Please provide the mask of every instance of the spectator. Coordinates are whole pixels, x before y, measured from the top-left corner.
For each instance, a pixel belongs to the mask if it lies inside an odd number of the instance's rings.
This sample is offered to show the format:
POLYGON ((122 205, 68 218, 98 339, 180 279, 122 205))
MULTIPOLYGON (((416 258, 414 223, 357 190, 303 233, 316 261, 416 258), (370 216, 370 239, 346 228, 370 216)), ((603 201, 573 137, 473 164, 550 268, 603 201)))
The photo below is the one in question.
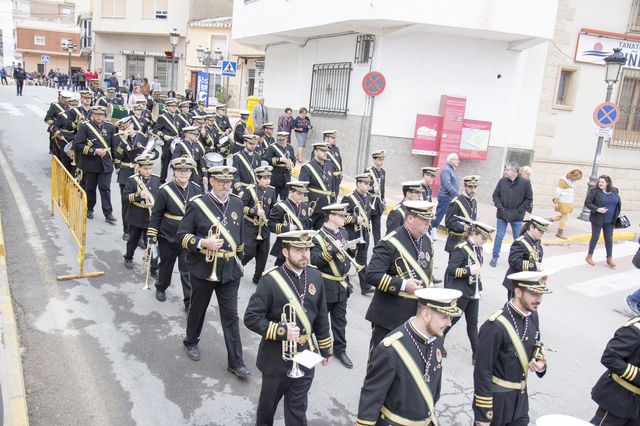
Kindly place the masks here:
POLYGON ((171 98, 176 98, 176 92, 173 90, 169 90, 167 93, 167 97, 168 99, 171 98))
POLYGON ((134 88, 133 93, 129 96, 127 104, 129 109, 132 110, 134 106, 138 100, 146 100, 146 98, 141 92, 141 86, 137 85, 134 88))
POLYGON ((440 187, 437 198, 438 204, 436 210, 436 215, 434 220, 431 225, 432 229, 436 229, 444 217, 452 199, 460 194, 460 185, 456 170, 460 163, 458 155, 455 153, 450 153, 447 157, 447 162, 440 174, 440 187))
POLYGON ((268 112, 264 104, 264 97, 260 97, 258 100, 258 104, 254 105, 252 112, 253 125, 255 129, 263 128, 262 127, 263 124, 269 121, 268 116, 268 112))
POLYGON ((94 70, 91 74, 91 79, 96 79, 96 81, 99 77, 98 72, 94 70))
MULTIPOLYGON (((292 124, 292 108, 286 107, 283 114, 279 117, 277 131, 280 132, 291 132, 292 124)), ((288 143, 290 143, 290 134, 287 139, 288 143)))
POLYGON ((153 81, 151 84, 151 91, 161 91, 161 85, 157 76, 155 76, 153 81))
POLYGON ((0 69, 0 78, 2 82, 2 85, 8 85, 7 75, 6 71, 4 67, 3 67, 1 68, 0 69))
POLYGON ((311 120, 307 115, 308 111, 306 107, 301 107, 299 110, 299 115, 292 121, 291 126, 295 132, 298 145, 296 153, 296 158, 298 162, 302 163, 302 153, 306 144, 308 137, 308 133, 311 128, 312 130, 311 120))
POLYGON ((603 232, 606 252, 607 265, 611 268, 615 268, 615 264, 612 257, 612 239, 615 222, 619 215, 621 210, 621 199, 618 193, 618 189, 612 186, 612 182, 610 177, 602 174, 598 179, 596 186, 588 191, 584 206, 590 210, 589 220, 591 224, 592 232, 588 253, 585 260, 589 265, 594 266, 592 256, 600 236, 601 231, 603 232))
POLYGON ((27 77, 26 71, 22 67, 20 62, 18 62, 17 66, 14 68, 13 73, 13 77, 16 82, 17 97, 18 96, 22 96, 22 94, 24 82, 27 77))
POLYGON ((80 70, 78 73, 78 86, 79 90, 84 90, 86 86, 85 82, 86 76, 85 72, 81 69, 80 70))
POLYGON ((117 76, 115 71, 114 70, 111 74, 111 75, 109 78, 109 87, 111 87, 115 88, 117 94, 118 92, 119 94, 119 84, 117 76))
POLYGON ((527 166, 523 166, 522 168, 521 166, 519 173, 520 177, 526 179, 530 181, 531 179, 532 174, 532 170, 531 167, 527 166))
POLYGON ((126 81, 126 86, 128 95, 129 95, 130 97, 134 90, 134 81, 135 79, 133 74, 132 73, 126 81))
POLYGON ((569 215, 573 210, 574 206, 574 194, 576 183, 574 183, 582 178, 582 172, 578 169, 574 169, 559 180, 554 196, 552 200, 554 204, 554 210, 560 214, 558 216, 549 218, 550 221, 554 222, 559 221, 559 227, 555 237, 562 239, 568 239, 562 234, 569 215))
POLYGON ((524 179, 519 176, 519 165, 516 163, 510 163, 506 166, 504 176, 499 181, 493 193, 493 202, 497 209, 496 213, 497 221, 497 229, 490 266, 495 267, 497 264, 503 239, 506 233, 507 225, 511 226, 512 233, 515 238, 520 235, 524 217, 533 202, 533 195, 530 181, 524 179))
POLYGON ((150 95, 150 92, 151 88, 149 84, 148 79, 145 77, 141 86, 141 93, 146 96, 145 97, 150 95))

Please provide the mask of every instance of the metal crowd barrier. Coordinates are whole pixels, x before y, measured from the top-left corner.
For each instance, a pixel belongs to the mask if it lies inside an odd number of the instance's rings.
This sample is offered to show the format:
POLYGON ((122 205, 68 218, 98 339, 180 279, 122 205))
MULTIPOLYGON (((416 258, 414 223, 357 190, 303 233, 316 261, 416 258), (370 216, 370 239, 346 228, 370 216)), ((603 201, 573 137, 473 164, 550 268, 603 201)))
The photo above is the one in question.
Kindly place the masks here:
POLYGON ((104 275, 104 272, 96 272, 84 273, 84 263, 86 244, 86 226, 87 204, 87 196, 84 190, 56 157, 52 155, 52 168, 51 207, 51 216, 54 215, 55 207, 57 207, 62 216, 79 248, 77 260, 80 266, 80 270, 79 274, 64 275, 57 276, 57 280, 69 280, 83 278, 95 277, 104 275))

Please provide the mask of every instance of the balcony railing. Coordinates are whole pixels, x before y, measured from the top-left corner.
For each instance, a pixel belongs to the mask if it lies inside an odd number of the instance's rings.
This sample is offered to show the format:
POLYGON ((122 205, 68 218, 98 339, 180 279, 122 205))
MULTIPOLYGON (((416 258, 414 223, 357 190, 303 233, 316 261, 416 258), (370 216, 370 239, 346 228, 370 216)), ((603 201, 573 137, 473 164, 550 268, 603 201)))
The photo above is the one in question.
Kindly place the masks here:
POLYGON ((90 36, 82 36, 80 39, 80 48, 87 48, 91 49, 92 48, 92 44, 93 38, 90 36))

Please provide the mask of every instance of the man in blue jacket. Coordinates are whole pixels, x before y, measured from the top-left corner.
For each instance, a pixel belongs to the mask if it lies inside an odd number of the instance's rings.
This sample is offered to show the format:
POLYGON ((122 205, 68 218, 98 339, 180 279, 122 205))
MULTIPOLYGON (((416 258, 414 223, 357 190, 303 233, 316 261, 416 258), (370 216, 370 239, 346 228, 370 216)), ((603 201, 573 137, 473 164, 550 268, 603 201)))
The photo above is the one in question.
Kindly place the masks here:
POLYGON ((447 157, 447 163, 443 168, 440 174, 440 187, 437 198, 438 204, 436 211, 436 215, 432 225, 433 232, 432 237, 435 237, 435 231, 444 217, 449 205, 453 198, 460 194, 460 182, 455 170, 459 166, 460 162, 458 155, 455 153, 450 153, 447 157))

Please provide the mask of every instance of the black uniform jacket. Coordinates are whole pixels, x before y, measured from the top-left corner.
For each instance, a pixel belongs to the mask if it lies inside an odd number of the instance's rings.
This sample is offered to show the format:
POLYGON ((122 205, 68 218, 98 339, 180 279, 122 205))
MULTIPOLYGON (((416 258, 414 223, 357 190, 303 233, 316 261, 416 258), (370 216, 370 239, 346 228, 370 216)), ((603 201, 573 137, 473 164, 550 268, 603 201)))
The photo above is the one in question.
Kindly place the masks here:
MULTIPOLYGON (((515 347, 504 325, 500 322, 499 317, 504 318, 516 331, 521 339, 527 364, 533 359, 534 344, 540 339, 538 314, 534 312, 527 317, 523 316, 508 302, 503 308, 492 315, 480 328, 478 339, 479 344, 474 371, 474 384, 475 392, 473 408, 476 421, 487 422, 493 421, 497 424, 509 423, 518 417, 528 412, 528 403, 526 399, 526 387, 524 390, 526 403, 518 405, 518 401, 521 397, 521 391, 504 389, 494 392, 495 386, 492 381, 495 376, 497 379, 517 383, 527 379, 522 364, 517 356, 515 347), (525 326, 525 318, 528 318, 528 326, 525 326), (528 332, 522 338, 525 328, 528 332)), ((542 373, 536 373, 540 378, 546 373, 546 368, 542 373)))
POLYGON ((341 203, 347 203, 348 205, 346 209, 348 213, 345 222, 345 228, 347 231, 350 240, 359 238, 362 231, 362 237, 365 242, 368 241, 370 229, 370 222, 372 211, 371 205, 372 203, 372 198, 370 194, 360 195, 356 190, 350 194, 342 198, 341 203), (360 217, 365 221, 362 225, 357 225, 357 218, 360 217))
MULTIPOLYGON (((467 240, 458 244, 451 253, 446 271, 447 279, 445 282, 445 288, 457 289, 461 291, 464 297, 470 299, 474 297, 476 285, 470 281, 470 271, 469 262, 473 265, 479 263, 482 265, 482 248, 474 245, 467 240)), ((482 290, 481 278, 478 282, 478 291, 482 290)))
POLYGON ((130 114, 131 118, 132 116, 132 121, 134 125, 134 129, 138 132, 142 133, 146 138, 150 125, 151 127, 151 122, 146 117, 144 114, 141 114, 140 118, 136 117, 132 110, 130 114))
POLYGON ((448 207, 445 218, 445 225, 448 231, 448 235, 445 246, 445 251, 451 253, 456 245, 461 241, 462 235, 465 229, 465 223, 456 217, 457 216, 473 220, 477 220, 477 201, 474 199, 470 199, 465 195, 462 194, 455 197, 451 202, 448 207))
POLYGON ((100 173, 109 173, 113 171, 114 140, 115 128, 111 123, 105 122, 98 126, 90 120, 80 125, 73 141, 73 150, 80 155, 76 159, 78 167, 85 172, 100 173), (102 158, 94 153, 97 148, 107 149, 107 153, 102 158))
POLYGON ((126 137, 123 135, 118 135, 114 136, 115 155, 114 162, 116 169, 118 169, 117 180, 119 184, 125 185, 130 177, 134 174, 136 164, 135 162, 135 158, 142 153, 145 147, 146 141, 145 137, 141 133, 137 133, 131 137, 126 137))
POLYGON ((339 188, 341 183, 343 179, 343 174, 342 157, 339 148, 335 145, 329 145, 330 148, 327 154, 327 160, 332 169, 331 173, 333 177, 333 181, 331 189, 333 193, 333 197, 336 197, 340 192, 339 188))
MULTIPOLYGON (((159 116, 159 117, 153 128, 153 133, 157 135, 160 139, 164 141, 164 136, 169 136, 173 138, 178 137, 180 132, 180 127, 177 118, 177 114, 172 115, 168 112, 165 112, 159 116)), ((163 146, 163 150, 170 150, 170 143, 165 143, 163 146)))
POLYGON ((236 124, 233 131, 233 141, 231 144, 230 153, 233 154, 240 151, 244 149, 244 134, 247 134, 246 130, 247 124, 240 119, 236 124))
POLYGON ((422 237, 422 249, 425 256, 426 267, 417 264, 418 254, 409 234, 403 226, 388 234, 374 247, 372 257, 366 268, 366 283, 377 288, 365 317, 373 324, 391 330, 399 326, 416 313, 417 305, 417 299, 415 295, 401 291, 403 279, 409 278, 405 264, 401 259, 405 258, 413 276, 417 279, 422 280, 425 286, 430 285, 432 278, 432 263, 433 251, 431 242, 427 236, 422 237), (400 250, 394 244, 400 246, 406 255, 402 255, 400 250), (402 272, 402 277, 398 275, 402 272))
POLYGON ((151 215, 150 214, 150 209, 146 206, 155 204, 155 199, 160 186, 160 178, 154 174, 150 175, 148 179, 143 179, 140 175, 136 174, 128 178, 124 190, 124 195, 128 198, 129 206, 126 212, 126 222, 131 225, 140 228, 148 228, 151 215), (138 188, 140 183, 143 183, 153 198, 145 201, 139 194, 138 188))
POLYGON ((62 112, 66 112, 66 108, 61 105, 58 101, 56 101, 51 103, 44 118, 44 121, 50 126, 52 125, 54 121, 58 114, 62 112))
POLYGON ((185 139, 181 139, 175 143, 173 152, 172 153, 172 159, 180 158, 185 156, 193 160, 196 164, 196 168, 191 175, 190 180, 198 184, 202 184, 202 176, 205 176, 206 172, 204 157, 205 152, 198 142, 190 142, 185 139))
POLYGON ((336 303, 347 299, 352 290, 347 277, 351 264, 342 251, 336 247, 334 241, 338 240, 345 244, 348 237, 346 230, 341 228, 334 232, 323 226, 320 231, 315 235, 313 241, 315 246, 311 248, 311 264, 318 268, 322 275, 325 285, 325 295, 327 303, 336 303))
POLYGON ((218 251, 217 276, 223 281, 233 281, 241 278, 243 273, 240 261, 244 250, 242 221, 243 209, 242 201, 235 195, 229 194, 227 200, 223 204, 210 193, 199 196, 193 197, 187 206, 185 214, 178 228, 177 238, 181 243, 182 247, 188 251, 187 262, 190 273, 198 279, 207 279, 212 273, 213 262, 209 263, 205 260, 206 250, 198 248, 200 240, 207 237, 212 225, 222 224, 220 235, 225 241, 223 247, 218 251), (226 217, 222 214, 226 211, 226 217))
POLYGON ((150 237, 159 237, 164 239, 171 243, 178 243, 176 236, 180 222, 185 214, 186 208, 191 198, 201 194, 202 190, 200 186, 189 181, 186 188, 181 188, 175 181, 171 181, 160 186, 158 191, 155 196, 155 201, 147 234, 150 237))
POLYGON ((543 256, 543 249, 539 240, 533 240, 529 234, 525 232, 526 233, 515 239, 511 246, 508 260, 509 264, 509 268, 506 274, 502 285, 509 290, 513 289, 512 281, 506 277, 511 274, 522 271, 537 271, 537 266, 536 261, 541 263, 543 256))
MULTIPOLYGON (((270 231, 277 234, 287 232, 293 230, 290 225, 293 223, 296 225, 298 230, 303 229, 310 229, 309 208, 307 202, 302 202, 297 206, 289 199, 278 202, 271 210, 268 219, 268 227, 270 231)), ((281 251, 282 245, 279 239, 276 239, 272 247, 270 254, 279 258, 283 258, 281 251)))
MULTIPOLYGON (((247 187, 241 197, 244 207, 243 211, 245 223, 245 233, 244 237, 246 242, 256 238, 258 234, 259 222, 257 202, 261 203, 263 209, 268 222, 272 208, 276 201, 276 195, 273 187, 269 186, 265 189, 259 186, 251 186, 247 187)), ((261 233, 263 240, 268 240, 270 236, 270 231, 267 223, 265 222, 262 227, 261 233)))
POLYGON ((361 390, 356 426, 378 425, 383 426, 405 425, 411 422, 424 422, 433 415, 419 389, 418 384, 407 368, 405 363, 393 345, 401 344, 417 367, 420 374, 419 380, 424 380, 426 366, 423 357, 427 360, 429 367, 427 374, 429 379, 426 383, 435 404, 440 396, 442 372, 442 356, 443 338, 426 339, 424 335, 418 332, 409 320, 391 332, 373 351, 363 386, 361 390), (394 422, 394 415, 408 421, 394 422))
POLYGON ((68 122, 70 126, 69 130, 77 131, 78 127, 85 121, 89 121, 90 111, 85 109, 81 106, 77 106, 68 110, 67 114, 68 122))
POLYGON ((424 201, 428 201, 431 202, 432 200, 432 192, 433 192, 432 188, 423 184, 421 185, 422 189, 422 196, 424 201))
POLYGON ((640 420, 640 375, 637 371, 640 367, 640 316, 630 320, 622 327, 617 330, 613 338, 608 342, 601 359, 601 363, 607 368, 592 390, 592 399, 603 409, 623 418, 640 420))
POLYGON ((237 169, 234 175, 234 183, 233 185, 235 193, 240 194, 247 185, 256 185, 256 180, 254 172, 255 168, 260 166, 261 162, 261 157, 255 152, 250 154, 244 149, 233 154, 233 167, 237 169))
MULTIPOLYGON (((279 376, 285 376, 292 366, 292 362, 282 360, 282 343, 287 337, 287 325, 280 322, 283 308, 286 303, 298 304, 304 311, 296 310, 296 322, 300 330, 297 349, 300 353, 306 349, 310 349, 311 333, 316 335, 318 346, 320 355, 326 358, 332 356, 332 343, 322 278, 319 271, 312 267, 306 267, 300 277, 283 264, 280 268, 273 268, 263 274, 254 293, 251 297, 244 316, 244 322, 247 328, 262 336, 257 357, 257 367, 263 374, 279 376), (290 299, 282 289, 282 283, 289 291, 290 299), (303 301, 300 300, 299 294, 303 295, 303 301)), ((307 376, 313 376, 314 371, 300 366, 307 376)))
POLYGON ((390 212, 387 216, 386 225, 386 232, 387 234, 395 230, 404 224, 406 214, 402 202, 396 205, 390 212))
POLYGON ((299 180, 309 182, 308 188, 310 192, 308 193, 309 204, 312 209, 313 213, 322 214, 322 208, 330 204, 332 199, 333 183, 332 167, 326 160, 322 166, 313 159, 301 167, 299 176, 299 180))
POLYGON ((191 126, 191 121, 189 116, 186 116, 181 113, 176 113, 177 120, 176 120, 179 125, 181 129, 185 127, 191 126))
POLYGON ((369 194, 373 197, 372 201, 373 205, 372 212, 373 215, 380 215, 384 214, 386 208, 385 199, 386 173, 385 169, 379 168, 372 166, 364 171, 372 175, 373 181, 369 194), (379 186, 380 190, 380 197, 375 197, 375 190, 374 190, 376 182, 379 186))

